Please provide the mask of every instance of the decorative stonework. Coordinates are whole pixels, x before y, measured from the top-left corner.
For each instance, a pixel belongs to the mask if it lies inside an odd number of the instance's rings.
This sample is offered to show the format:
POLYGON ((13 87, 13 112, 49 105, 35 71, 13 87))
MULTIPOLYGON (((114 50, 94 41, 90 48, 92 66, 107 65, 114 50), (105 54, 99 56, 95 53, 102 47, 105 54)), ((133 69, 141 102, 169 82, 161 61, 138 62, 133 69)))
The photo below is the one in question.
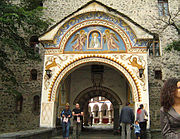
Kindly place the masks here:
MULTIPOLYGON (((71 71, 72 70, 80 65, 84 64, 93 63, 99 62, 103 64, 107 64, 112 66, 122 72, 129 82, 130 86, 131 84, 133 95, 133 97, 136 102, 141 101, 141 95, 144 90, 141 85, 141 83, 142 81, 138 78, 139 74, 136 74, 140 71, 134 69, 134 67, 128 64, 129 60, 128 58, 133 56, 131 55, 126 55, 128 54, 120 55, 110 55, 105 54, 93 55, 85 54, 87 55, 67 55, 71 57, 71 59, 66 60, 61 63, 61 68, 52 74, 54 75, 51 80, 51 83, 48 90, 49 94, 48 99, 49 97, 49 101, 55 101, 56 96, 56 92, 59 84, 64 78, 64 77, 68 75, 71 71), (126 61, 120 58, 123 57, 126 59, 126 61)), ((139 56, 135 56, 138 57, 138 63, 139 61, 139 56)))
MULTIPOLYGON (((52 77, 54 72, 55 73, 56 70, 61 68, 61 66, 62 62, 67 60, 68 58, 71 59, 71 57, 67 57, 66 55, 61 56, 59 55, 56 55, 52 56, 47 56, 46 59, 45 66, 45 70, 50 69, 52 72, 52 77)), ((51 79, 50 80, 46 74, 44 76, 44 88, 46 91, 49 85, 50 85, 51 79)))
MULTIPOLYGON (((94 28, 95 30, 99 28, 99 27, 113 30, 115 32, 121 37, 125 44, 127 49, 127 52, 146 52, 146 48, 149 40, 143 39, 141 40, 137 39, 136 35, 129 25, 126 23, 121 19, 114 16, 115 15, 108 14, 101 12, 90 12, 79 15, 78 15, 66 22, 62 25, 53 40, 54 44, 50 43, 46 43, 45 47, 48 48, 46 52, 48 54, 52 52, 53 51, 49 49, 59 49, 54 51, 53 52, 64 53, 65 48, 68 41, 77 31, 82 30, 84 31, 85 28, 90 27, 94 28)), ((88 35, 84 35, 87 37, 84 41, 83 43, 87 45, 83 47, 87 47, 88 43, 85 42, 88 40, 88 35)), ((86 51, 89 53, 98 53, 98 51, 86 51)), ((104 53, 108 53, 111 51, 104 51, 104 53)), ((123 50, 119 51, 119 52, 123 52, 125 50, 121 51, 123 50)), ((76 52, 79 53, 83 53, 81 52, 76 52)), ((88 33, 90 32, 85 32, 88 33)))
MULTIPOLYGON (((147 43, 141 43, 141 45, 145 45, 143 47, 139 48, 133 47, 132 44, 133 43, 123 29, 116 25, 111 22, 101 20, 95 19, 97 20, 88 20, 83 22, 83 23, 75 25, 62 37, 60 42, 59 43, 59 48, 58 50, 48 49, 46 50, 46 54, 59 53, 66 53, 68 52, 64 52, 64 50, 68 41, 72 35, 76 33, 76 31, 81 29, 85 27, 92 26, 96 26, 107 27, 115 31, 121 37, 124 42, 125 46, 126 46, 127 52, 140 52, 140 53, 145 52, 146 52, 146 47, 147 43)), ((89 51, 83 52, 84 51, 77 52, 73 52, 73 51, 69 53, 99 53, 99 51, 89 51)), ((112 51, 110 51, 105 51, 102 53, 108 53, 112 51)), ((126 51, 117 51, 115 52, 126 52, 126 51)))
POLYGON ((132 46, 131 47, 131 43, 127 35, 123 30, 116 25, 110 22, 105 21, 101 20, 97 20, 97 19, 95 20, 88 20, 83 22, 83 23, 73 26, 69 32, 65 34, 62 38, 60 42, 59 48, 61 52, 63 52, 65 48, 66 44, 66 43, 69 39, 76 31, 81 29, 85 27, 94 26, 98 28, 98 26, 105 27, 107 27, 113 30, 118 33, 119 37, 120 35, 123 40, 125 45, 126 45, 128 52, 132 46))
POLYGON ((42 105, 41 109, 42 107, 41 114, 41 124, 47 124, 45 125, 51 124, 52 114, 53 107, 53 103, 44 103, 40 104, 42 105))

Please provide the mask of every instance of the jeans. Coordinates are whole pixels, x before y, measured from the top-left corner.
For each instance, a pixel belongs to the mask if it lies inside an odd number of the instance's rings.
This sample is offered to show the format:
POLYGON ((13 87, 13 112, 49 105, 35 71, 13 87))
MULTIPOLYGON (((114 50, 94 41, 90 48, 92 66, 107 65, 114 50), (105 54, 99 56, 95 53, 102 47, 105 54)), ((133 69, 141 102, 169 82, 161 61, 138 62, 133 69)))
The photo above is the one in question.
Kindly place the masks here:
POLYGON ((69 137, 69 134, 70 122, 64 123, 66 122, 62 122, 62 127, 63 135, 64 139, 65 137, 69 137))
POLYGON ((127 123, 122 123, 122 139, 126 139, 125 130, 127 133, 127 139, 131 139, 131 128, 130 130, 131 124, 127 123))
POLYGON ((79 139, 80 137, 81 127, 81 123, 78 123, 75 119, 73 122, 73 139, 79 139))

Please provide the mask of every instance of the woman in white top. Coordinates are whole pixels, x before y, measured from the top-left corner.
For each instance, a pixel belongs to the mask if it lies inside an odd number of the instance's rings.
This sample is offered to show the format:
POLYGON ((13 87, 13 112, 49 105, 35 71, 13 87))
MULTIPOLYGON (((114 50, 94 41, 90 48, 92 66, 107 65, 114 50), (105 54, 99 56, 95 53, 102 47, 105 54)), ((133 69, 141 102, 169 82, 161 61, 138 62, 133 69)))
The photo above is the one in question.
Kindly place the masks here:
POLYGON ((145 116, 148 116, 147 112, 144 108, 143 104, 141 104, 140 107, 139 109, 138 107, 136 119, 139 123, 141 130, 141 138, 144 139, 146 138, 146 133, 147 119, 146 120, 145 116))

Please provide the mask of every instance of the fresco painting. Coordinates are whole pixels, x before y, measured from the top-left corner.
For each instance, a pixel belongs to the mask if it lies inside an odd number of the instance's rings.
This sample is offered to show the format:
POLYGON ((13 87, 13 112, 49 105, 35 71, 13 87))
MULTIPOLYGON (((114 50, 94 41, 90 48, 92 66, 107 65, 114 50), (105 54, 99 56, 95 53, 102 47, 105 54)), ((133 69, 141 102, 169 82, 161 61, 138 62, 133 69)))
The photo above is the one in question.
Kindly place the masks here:
POLYGON ((109 28, 101 26, 89 26, 79 30, 72 35, 68 41, 65 48, 64 52, 73 52, 71 51, 78 52, 94 52, 105 51, 110 52, 108 51, 126 52, 126 48, 124 43, 122 39, 118 34, 118 33, 109 28))

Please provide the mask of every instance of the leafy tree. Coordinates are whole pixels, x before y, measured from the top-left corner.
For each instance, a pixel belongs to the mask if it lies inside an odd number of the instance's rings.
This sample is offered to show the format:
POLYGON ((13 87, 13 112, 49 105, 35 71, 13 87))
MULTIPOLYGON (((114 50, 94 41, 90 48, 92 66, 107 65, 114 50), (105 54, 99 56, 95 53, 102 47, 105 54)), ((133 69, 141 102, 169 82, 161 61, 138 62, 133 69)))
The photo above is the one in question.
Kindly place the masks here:
MULTIPOLYGON (((173 41, 173 42, 168 45, 167 46, 165 49, 165 51, 169 51, 173 50, 180 51, 180 39, 176 40, 173 41)), ((180 32, 180 25, 177 25, 177 30, 179 30, 180 32)))
POLYGON ((178 41, 174 41, 168 45, 165 49, 167 51, 171 51, 172 49, 178 51, 180 51, 180 40, 176 40, 178 41))
POLYGON ((42 0, 23 0, 18 4, 14 4, 10 2, 8 1, 10 0, 1 0, 0 3, 0 72, 0 76, 2 83, 3 89, 8 89, 5 91, 11 92, 15 92, 17 95, 17 91, 11 86, 18 86, 19 84, 16 79, 11 69, 9 68, 7 63, 11 61, 15 58, 20 61, 24 59, 36 60, 40 60, 40 58, 39 54, 36 54, 33 49, 29 46, 29 40, 30 36, 36 35, 38 36, 40 32, 44 32, 48 27, 50 23, 49 20, 43 19, 43 9, 41 4, 42 0))

